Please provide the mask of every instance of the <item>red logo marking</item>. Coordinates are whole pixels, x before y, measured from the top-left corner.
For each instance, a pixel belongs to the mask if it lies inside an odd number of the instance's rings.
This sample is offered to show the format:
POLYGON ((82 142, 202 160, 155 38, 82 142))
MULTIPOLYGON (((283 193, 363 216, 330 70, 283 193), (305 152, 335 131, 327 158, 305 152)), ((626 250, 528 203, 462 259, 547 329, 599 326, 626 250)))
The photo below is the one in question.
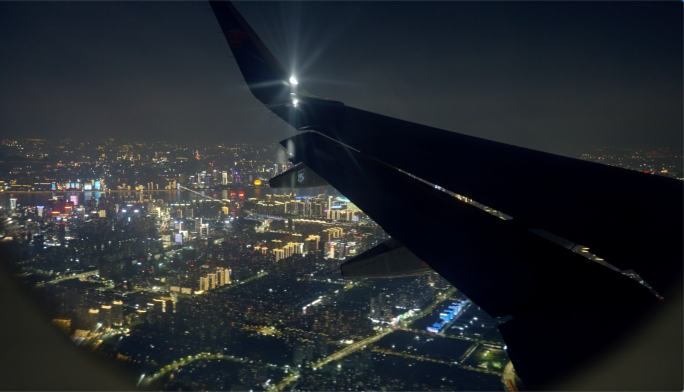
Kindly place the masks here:
POLYGON ((246 37, 246 33, 239 29, 231 29, 226 35, 227 39, 228 37, 229 42, 232 47, 237 48, 241 46, 242 39, 246 37))

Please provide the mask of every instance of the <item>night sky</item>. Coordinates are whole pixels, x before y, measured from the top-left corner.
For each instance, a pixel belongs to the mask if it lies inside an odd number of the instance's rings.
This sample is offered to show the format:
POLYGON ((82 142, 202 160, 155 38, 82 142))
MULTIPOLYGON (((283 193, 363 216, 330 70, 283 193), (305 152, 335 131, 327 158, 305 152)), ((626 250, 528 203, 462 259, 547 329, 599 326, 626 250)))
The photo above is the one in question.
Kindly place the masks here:
MULTIPOLYGON (((561 154, 574 154, 589 147, 604 145, 682 150, 683 108, 682 2, 603 2, 420 2, 318 2, 296 3, 245 2, 235 5, 274 53, 308 91, 359 108, 457 132, 561 154)), ((0 2, 0 137, 102 137, 230 142, 276 142, 296 132, 262 108, 246 87, 209 5, 204 2, 0 2)))

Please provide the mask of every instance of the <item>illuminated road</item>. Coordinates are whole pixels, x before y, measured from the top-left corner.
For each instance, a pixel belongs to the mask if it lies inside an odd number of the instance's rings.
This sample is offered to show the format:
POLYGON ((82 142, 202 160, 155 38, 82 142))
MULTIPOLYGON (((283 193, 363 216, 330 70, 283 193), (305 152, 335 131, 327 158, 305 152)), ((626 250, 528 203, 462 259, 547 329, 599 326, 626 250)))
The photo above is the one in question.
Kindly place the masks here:
POLYGON ((271 389, 274 391, 280 391, 282 390, 298 378, 300 377, 298 376, 300 375, 294 374, 287 377, 282 380, 271 389))
MULTIPOLYGON (((394 331, 392 329, 388 329, 378 334, 349 345, 337 352, 311 365, 314 370, 328 364, 329 362, 338 360, 354 352, 364 348, 369 344, 374 342, 394 331)), ((282 390, 299 377, 299 375, 294 374, 285 378, 274 386, 273 390, 278 391, 282 390)))
POLYGON ((342 281, 334 280, 326 278, 316 278, 312 277, 311 280, 312 281, 335 284, 345 285, 346 286, 351 284, 347 281, 342 281))
MULTIPOLYGON (((470 337, 454 335, 447 335, 441 332, 439 335, 441 337, 462 340, 480 343, 485 343, 494 345, 501 346, 501 342, 493 341, 470 337)), ((404 327, 399 329, 401 329, 409 332, 426 335, 430 336, 434 336, 437 334, 423 330, 419 330, 407 328, 404 327)))
POLYGON ((177 186, 182 189, 191 192, 203 197, 216 201, 222 201, 220 200, 207 195, 203 194, 192 189, 190 189, 180 185, 177 186))
POLYGON ((386 330, 378 334, 349 345, 341 350, 311 365, 314 370, 323 366, 332 361, 338 360, 354 352, 364 348, 369 344, 374 342, 394 331, 391 329, 386 329, 386 330))
POLYGON ((460 359, 460 360, 462 363, 466 361, 475 351, 479 346, 479 345, 480 344, 476 343, 470 347, 462 356, 460 359))
POLYGON ((449 362, 441 360, 431 358, 427 358, 409 354, 394 352, 390 350, 377 349, 373 349, 373 351, 378 353, 387 354, 428 362, 438 363, 450 366, 453 366, 468 370, 495 375, 501 375, 502 373, 497 371, 465 365, 459 364, 456 362, 449 362))
POLYGON ((71 279, 84 279, 91 276, 96 275, 98 274, 98 270, 94 270, 94 271, 85 272, 80 274, 72 275, 65 275, 61 277, 44 283, 40 283, 35 286, 39 287, 45 284, 52 284, 71 279))
POLYGON ((240 281, 236 281, 230 284, 225 285, 218 288, 213 291, 223 291, 231 289, 259 278, 268 275, 268 272, 261 271, 255 275, 240 281))
MULTIPOLYGON (((159 379, 168 372, 174 371, 187 364, 200 360, 207 360, 222 359, 240 363, 249 363, 254 361, 249 360, 246 358, 236 358, 233 356, 229 356, 222 354, 200 353, 194 356, 190 356, 184 357, 165 366, 152 375, 146 376, 142 374, 140 384, 143 388, 149 386, 150 383, 159 379)), ((269 365, 272 367, 277 367, 274 365, 269 365)), ((281 366, 277 368, 284 369, 281 366)))

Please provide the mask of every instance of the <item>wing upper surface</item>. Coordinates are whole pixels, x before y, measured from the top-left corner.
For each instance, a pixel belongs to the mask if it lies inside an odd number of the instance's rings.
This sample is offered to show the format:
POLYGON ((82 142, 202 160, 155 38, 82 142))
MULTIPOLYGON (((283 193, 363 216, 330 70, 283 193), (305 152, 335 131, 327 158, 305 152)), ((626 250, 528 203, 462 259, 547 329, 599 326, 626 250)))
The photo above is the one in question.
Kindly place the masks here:
POLYGON ((662 293, 666 293, 681 270, 683 231, 682 227, 684 184, 677 180, 551 154, 446 131, 380 115, 345 106, 337 108, 324 109, 333 126, 316 128, 321 133, 390 165, 512 216, 532 228, 540 228, 588 247, 595 253, 622 269, 633 269, 662 293))
POLYGON ((505 221, 419 181, 394 168, 318 134, 310 132, 283 141, 295 162, 302 162, 324 178, 376 221, 389 234, 494 317, 513 316, 512 320, 499 327, 509 348, 508 352, 526 385, 538 387, 571 369, 587 355, 605 349, 624 331, 633 326, 647 310, 659 302, 646 288, 634 280, 598 264, 535 234, 512 221, 505 221), (555 340, 563 336, 564 349, 562 358, 550 363, 540 359, 549 357, 557 348, 544 342, 555 340), (581 307, 582 317, 570 317, 569 312, 576 307, 581 307))

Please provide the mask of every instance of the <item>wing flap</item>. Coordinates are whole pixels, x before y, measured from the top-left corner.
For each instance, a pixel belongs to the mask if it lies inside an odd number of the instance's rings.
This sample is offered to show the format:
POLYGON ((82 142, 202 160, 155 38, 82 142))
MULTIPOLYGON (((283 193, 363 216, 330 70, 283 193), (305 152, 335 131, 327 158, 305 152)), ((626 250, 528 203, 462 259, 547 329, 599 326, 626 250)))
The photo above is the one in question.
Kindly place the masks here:
POLYGON ((346 278, 388 278, 412 276, 434 272, 430 267, 397 241, 393 239, 388 240, 379 244, 365 252, 347 261, 340 266, 342 276, 346 278))

